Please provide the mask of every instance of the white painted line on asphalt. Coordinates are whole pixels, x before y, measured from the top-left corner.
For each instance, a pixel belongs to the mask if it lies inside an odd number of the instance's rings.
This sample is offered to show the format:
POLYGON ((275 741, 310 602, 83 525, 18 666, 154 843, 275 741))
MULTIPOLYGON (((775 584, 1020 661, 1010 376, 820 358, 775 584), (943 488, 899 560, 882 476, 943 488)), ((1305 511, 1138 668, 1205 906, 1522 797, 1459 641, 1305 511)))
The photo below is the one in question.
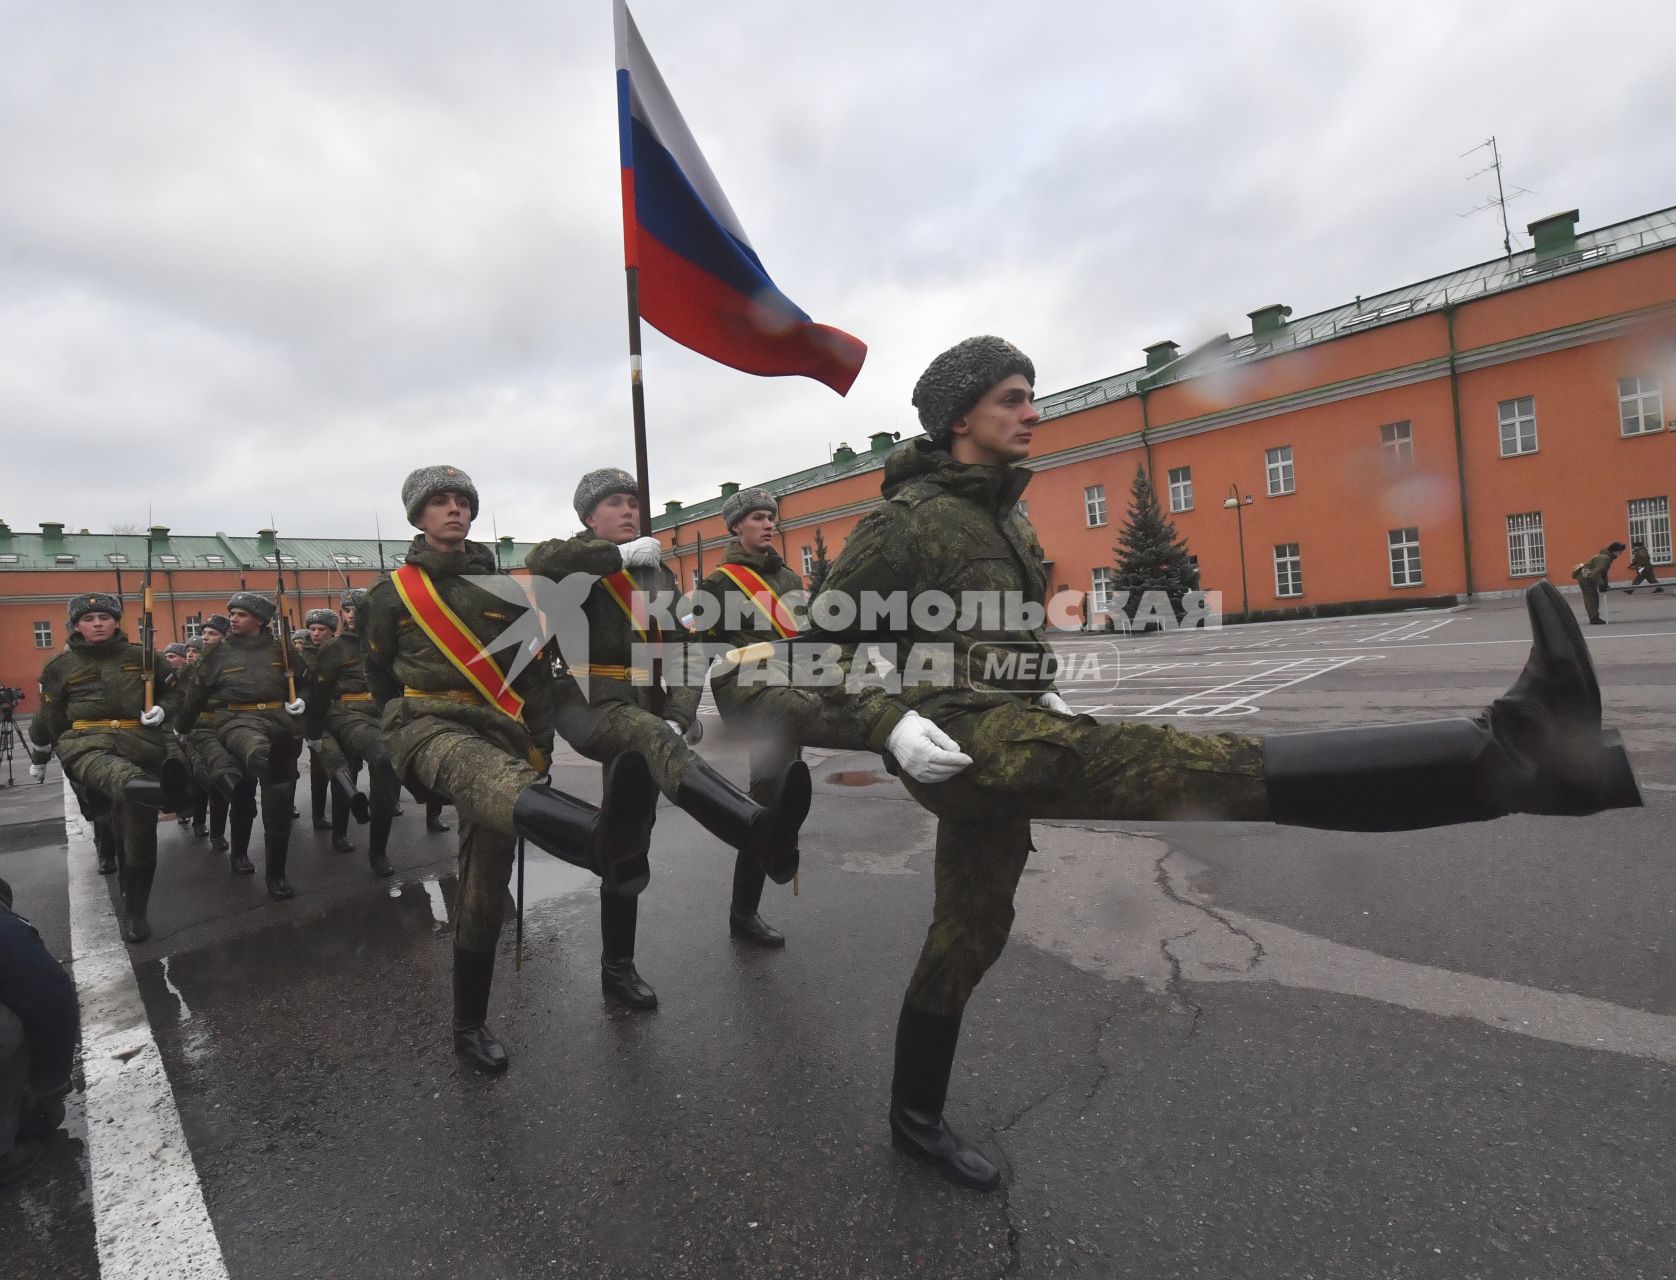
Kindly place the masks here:
POLYGON ((1671 783, 1651 782, 1639 782, 1638 785, 1643 790, 1650 790, 1664 792, 1676 792, 1676 784, 1671 783))
POLYGON ((225 1280, 228 1274, 162 1061, 92 847, 91 833, 66 782, 64 786, 72 960, 80 1008, 89 1156, 97 1247, 101 1280, 158 1280, 225 1280))

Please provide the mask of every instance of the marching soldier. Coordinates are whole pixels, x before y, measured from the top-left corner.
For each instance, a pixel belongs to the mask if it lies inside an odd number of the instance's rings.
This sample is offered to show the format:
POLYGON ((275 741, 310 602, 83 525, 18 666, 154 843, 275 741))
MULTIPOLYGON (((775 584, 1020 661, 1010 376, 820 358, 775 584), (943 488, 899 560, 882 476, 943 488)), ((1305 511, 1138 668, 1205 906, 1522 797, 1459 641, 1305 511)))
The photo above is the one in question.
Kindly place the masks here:
MULTIPOLYGON (((229 845, 226 835, 231 800, 241 778, 237 763, 222 745, 205 717, 201 717, 197 728, 190 732, 177 735, 192 773, 194 789, 198 796, 207 798, 209 842, 213 852, 228 852, 229 845)), ((214 614, 202 621, 199 638, 200 650, 198 662, 211 653, 227 634, 230 624, 225 615, 214 614)), ((205 835, 201 820, 195 820, 194 835, 205 835)), ((246 858, 243 873, 253 872, 246 858)))
MULTIPOLYGON (((343 746, 335 734, 326 728, 323 711, 318 732, 309 732, 306 739, 311 763, 311 788, 317 775, 321 786, 311 794, 316 829, 321 829, 320 819, 324 806, 325 792, 330 792, 332 846, 335 852, 353 852, 354 846, 347 834, 350 815, 364 825, 370 818, 369 800, 357 787, 354 772, 343 746)), ((320 608, 305 613, 306 638, 301 649, 307 678, 298 681, 306 703, 318 678, 317 670, 320 654, 335 640, 340 618, 335 610, 320 608)))
MULTIPOLYGON (((174 689, 180 687, 186 676, 191 663, 191 652, 186 642, 172 642, 159 651, 168 668, 164 683, 167 688, 174 689)), ((176 815, 177 824, 183 828, 191 825, 199 794, 194 786, 187 790, 187 803, 176 815)))
MULTIPOLYGON (((722 515, 732 539, 723 550, 723 562, 694 593, 695 607, 703 599, 714 624, 704 630, 707 641, 728 647, 733 655, 712 667, 710 689, 723 721, 748 735, 750 757, 750 795, 760 803, 768 803, 775 781, 803 745, 865 751, 867 744, 842 704, 829 704, 816 689, 794 686, 784 662, 761 642, 793 638, 799 633, 794 608, 801 600, 803 582, 773 548, 779 503, 765 488, 738 490, 724 501, 722 515)), ((783 947, 784 936, 762 920, 758 911, 766 878, 761 866, 743 853, 736 858, 728 924, 731 935, 764 947, 783 947)))
POLYGON ((121 935, 127 943, 143 942, 151 935, 146 911, 155 874, 157 811, 182 805, 189 776, 161 728, 168 709, 153 697, 170 670, 162 660, 146 671, 146 650, 130 642, 121 629, 123 606, 119 597, 91 592, 70 600, 68 610, 69 641, 65 651, 52 659, 41 674, 41 708, 30 724, 32 776, 44 779, 46 761, 55 749, 67 775, 84 788, 105 798, 114 806, 111 822, 121 831, 123 855, 121 935))
MULTIPOLYGON (((365 663, 365 641, 358 627, 367 593, 364 589, 350 589, 342 597, 343 626, 340 635, 321 644, 315 654, 304 722, 308 745, 315 755, 324 756, 324 743, 331 740, 346 758, 349 773, 357 772, 364 763, 369 771, 370 807, 369 864, 375 877, 388 877, 394 873, 387 856, 387 846, 400 786, 382 736, 379 714, 369 689, 365 663)), ((342 804, 334 794, 334 848, 337 844, 335 825, 342 804)), ((311 611, 307 618, 312 632, 317 614, 330 611, 311 611)))
POLYGON ((298 720, 306 706, 295 694, 292 661, 282 640, 269 629, 278 609, 273 601, 252 591, 239 591, 228 600, 229 635, 194 669, 183 696, 178 729, 189 735, 202 717, 211 718, 218 742, 237 765, 243 781, 232 790, 230 810, 233 824, 233 871, 242 874, 249 868, 248 841, 254 821, 256 792, 259 787, 264 841, 264 871, 267 893, 275 900, 290 899, 295 893, 286 876, 298 759, 303 745, 298 720))
POLYGON ((1579 585, 1589 623, 1593 625, 1606 625, 1600 613, 1600 593, 1609 589, 1608 576, 1613 560, 1626 549, 1623 543, 1614 541, 1590 559, 1573 567, 1572 575, 1579 585))
MULTIPOLYGON (((784 883, 797 866, 797 833, 812 798, 809 774, 803 762, 790 759, 753 799, 705 762, 688 744, 701 736, 696 712, 703 689, 689 681, 665 694, 650 671, 641 674, 635 667, 636 647, 651 640, 651 626, 635 596, 673 587, 656 538, 639 536, 640 507, 636 480, 624 470, 608 468, 587 473, 577 485, 573 505, 586 530, 570 539, 544 541, 525 558, 528 571, 557 581, 575 573, 597 577, 583 604, 589 632, 589 666, 570 673, 587 677, 587 707, 563 731, 584 755, 607 765, 625 750, 644 756, 662 793, 751 862, 784 883)), ((607 994, 633 1009, 654 1009, 658 997, 634 966, 637 902, 601 886, 602 986, 607 994)))
POLYGON ((1630 546, 1630 559, 1629 566, 1633 571, 1632 581, 1626 589, 1626 594, 1633 594, 1638 586, 1643 584, 1652 586, 1654 593, 1661 593, 1665 590, 1659 583, 1653 571, 1652 562, 1649 550, 1642 540, 1633 540, 1630 546))
POLYGON ((453 1029, 455 1050, 487 1074, 506 1070, 509 1057, 486 1023, 495 956, 516 842, 521 835, 563 860, 593 871, 625 895, 639 891, 650 875, 642 848, 657 796, 641 756, 625 752, 609 768, 599 809, 544 783, 550 757, 537 744, 550 741, 564 691, 544 654, 508 678, 488 649, 524 612, 481 585, 500 574, 491 548, 467 539, 479 506, 477 490, 464 471, 432 465, 411 472, 402 485, 403 507, 418 533, 400 569, 370 589, 364 603, 365 669, 396 775, 413 790, 448 799, 457 809, 460 869, 454 914, 453 1029))
MULTIPOLYGON (((915 610, 894 640, 953 655, 942 680, 893 692, 878 686, 855 694, 852 708, 920 803, 937 816, 934 916, 899 1016, 890 1115, 894 1142, 964 1185, 991 1190, 1000 1180, 994 1165, 943 1125, 942 1114, 964 1008, 976 985, 1005 945, 1013 917, 1013 895, 1028 855, 1031 818, 1153 820, 1186 817, 1255 820, 1346 830, 1397 830, 1481 820, 1514 812, 1580 814, 1641 803, 1619 735, 1601 729, 1599 690, 1579 627, 1555 589, 1543 583, 1526 596, 1535 638, 1529 661, 1510 691, 1475 718, 1256 737, 1198 736, 1137 722, 1102 723, 1070 712, 1051 683, 1051 664, 1019 662, 1008 687, 985 680, 984 649, 1043 659, 1052 650, 1041 628, 973 627, 963 607, 942 629, 930 629, 931 612, 915 610)), ((861 521, 831 571, 826 591, 847 595, 946 592, 958 602, 969 592, 995 593, 1018 604, 1044 601, 1048 582, 1041 547, 1017 504, 1031 473, 1023 468, 1036 423, 1033 365, 1023 353, 997 337, 965 340, 931 361, 912 396, 927 437, 898 446, 885 465, 884 504, 861 521)))

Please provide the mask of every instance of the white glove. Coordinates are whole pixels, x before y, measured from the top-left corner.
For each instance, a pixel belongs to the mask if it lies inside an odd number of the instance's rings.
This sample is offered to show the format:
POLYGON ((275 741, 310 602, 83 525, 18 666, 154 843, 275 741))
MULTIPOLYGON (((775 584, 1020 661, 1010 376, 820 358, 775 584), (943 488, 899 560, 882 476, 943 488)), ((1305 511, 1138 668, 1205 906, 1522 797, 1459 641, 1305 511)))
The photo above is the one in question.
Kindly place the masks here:
POLYGON ((1044 709, 1064 715, 1074 715, 1067 703, 1057 692, 1047 691, 1038 695, 1035 701, 1035 705, 1044 709))
POLYGON ((303 699, 299 698, 294 701, 284 704, 284 710, 289 714, 295 717, 299 717, 304 714, 306 705, 303 699))
POLYGON ((703 733, 702 726, 696 718, 690 728, 683 730, 679 723, 673 720, 666 719, 664 723, 677 735, 690 745, 694 745, 702 739, 703 733))
POLYGON ((642 567, 651 568, 660 565, 662 561, 662 547, 658 539, 651 536, 643 536, 618 546, 624 568, 642 567))
POLYGON ((38 783, 44 782, 46 777, 47 769, 46 764, 36 764, 32 763, 29 767, 29 773, 31 778, 38 783))
POLYGON ((972 758, 961 751, 958 744, 930 720, 908 711, 888 736, 886 747, 902 769, 915 780, 924 783, 935 783, 951 779, 972 763, 972 758))
POLYGON ((323 748, 323 739, 315 738, 317 739, 305 739, 305 745, 311 753, 319 753, 323 748))
POLYGON ((154 705, 151 709, 143 711, 139 718, 142 725, 146 727, 156 727, 164 721, 166 712, 163 707, 154 705))

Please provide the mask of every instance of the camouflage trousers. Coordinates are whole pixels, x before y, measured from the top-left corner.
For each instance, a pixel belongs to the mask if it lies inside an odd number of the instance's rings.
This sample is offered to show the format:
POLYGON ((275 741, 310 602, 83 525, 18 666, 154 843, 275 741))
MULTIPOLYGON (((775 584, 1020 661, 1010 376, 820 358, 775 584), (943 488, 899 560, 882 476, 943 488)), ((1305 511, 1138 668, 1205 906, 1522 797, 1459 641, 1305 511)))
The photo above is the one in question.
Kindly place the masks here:
POLYGON ((155 777, 170 749, 160 740, 154 741, 129 731, 71 731, 61 736, 56 748, 65 771, 74 783, 111 801, 113 825, 120 830, 124 861, 131 866, 155 865, 157 851, 157 810, 124 802, 123 790, 128 781, 138 777, 155 777))
POLYGON ((197 779, 202 786, 217 777, 240 772, 239 764, 221 742, 208 715, 202 717, 192 731, 185 736, 185 756, 197 779))
POLYGON ((282 836, 290 831, 298 773, 297 764, 302 748, 301 729, 282 711, 281 712, 222 713, 216 723, 216 737, 245 776, 259 783, 261 800, 260 808, 263 831, 268 836, 282 836), (267 768, 263 770, 257 767, 263 754, 267 756, 267 768))
POLYGON ((352 772, 358 772, 363 763, 367 766, 369 803, 373 817, 393 817, 400 791, 400 785, 376 713, 335 707, 327 716, 327 727, 342 749, 352 772))
POLYGON ((1585 577, 1578 580, 1587 618, 1592 622, 1600 619, 1600 582, 1593 577, 1585 577))
POLYGON ((567 742, 587 758, 606 764, 625 752, 637 752, 645 758, 652 776, 662 794, 674 803, 682 779, 696 756, 690 746, 660 717, 653 712, 627 703, 607 702, 588 706, 585 711, 567 712, 561 731, 567 742))
POLYGON ((458 888, 453 914, 457 948, 468 951, 493 952, 497 942, 506 907, 517 838, 512 812, 520 792, 540 779, 526 759, 512 755, 466 725, 438 717, 424 717, 415 745, 406 754, 406 781, 451 802, 458 812, 458 888))
POLYGON ((1020 704, 937 717, 937 723, 973 757, 973 764, 950 781, 929 785, 903 779, 911 794, 938 817, 934 871, 935 899, 932 922, 907 992, 909 1002, 929 1013, 959 1016, 982 977, 1004 950, 1014 917, 1013 897, 1031 848, 1030 819, 1182 819, 1265 820, 1268 814, 1261 739, 1232 735, 1201 736, 1134 722, 1102 723, 1085 716, 1062 715, 1020 704))

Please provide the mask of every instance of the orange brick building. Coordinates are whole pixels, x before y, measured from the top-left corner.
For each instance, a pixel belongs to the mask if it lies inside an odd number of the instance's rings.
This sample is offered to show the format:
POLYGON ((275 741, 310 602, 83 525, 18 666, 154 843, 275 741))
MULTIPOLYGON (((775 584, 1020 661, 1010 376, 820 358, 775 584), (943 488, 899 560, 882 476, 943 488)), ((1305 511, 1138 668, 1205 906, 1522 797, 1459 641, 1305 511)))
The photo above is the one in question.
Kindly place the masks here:
MULTIPOLYGON (((1670 500, 1676 485, 1676 437, 1661 395, 1676 379, 1676 208, 1578 235, 1575 210, 1531 224, 1535 248, 1296 320, 1280 304, 1251 311, 1252 331, 1183 352, 1171 341, 1148 347, 1144 366, 1043 397, 1026 505, 1052 563, 1053 587, 1087 593, 1099 624, 1135 467, 1146 467, 1210 589, 1220 589, 1230 614, 1372 602, 1398 608, 1417 599, 1513 591, 1545 576, 1569 584, 1569 567, 1614 539, 1646 541, 1656 564, 1672 564, 1670 500)), ((12 530, 0 520, 0 682, 23 686, 31 706, 40 667, 64 644, 64 601, 82 590, 123 588, 135 600, 147 536, 12 530)), ((789 564, 809 572, 818 532, 833 558, 860 517, 878 502, 882 465, 896 437, 880 432, 808 470, 776 478, 743 478, 781 496, 781 545, 789 564)), ((152 530, 159 636, 185 638, 239 586, 272 592, 275 537, 181 536, 152 530)), ((382 559, 396 565, 404 540, 284 539, 291 612, 335 602, 345 582, 370 585, 382 559)), ((716 565, 727 536, 718 516, 723 494, 690 506, 672 501, 653 523, 684 588, 716 565)), ((499 540, 503 567, 519 568, 530 545, 499 540)))

